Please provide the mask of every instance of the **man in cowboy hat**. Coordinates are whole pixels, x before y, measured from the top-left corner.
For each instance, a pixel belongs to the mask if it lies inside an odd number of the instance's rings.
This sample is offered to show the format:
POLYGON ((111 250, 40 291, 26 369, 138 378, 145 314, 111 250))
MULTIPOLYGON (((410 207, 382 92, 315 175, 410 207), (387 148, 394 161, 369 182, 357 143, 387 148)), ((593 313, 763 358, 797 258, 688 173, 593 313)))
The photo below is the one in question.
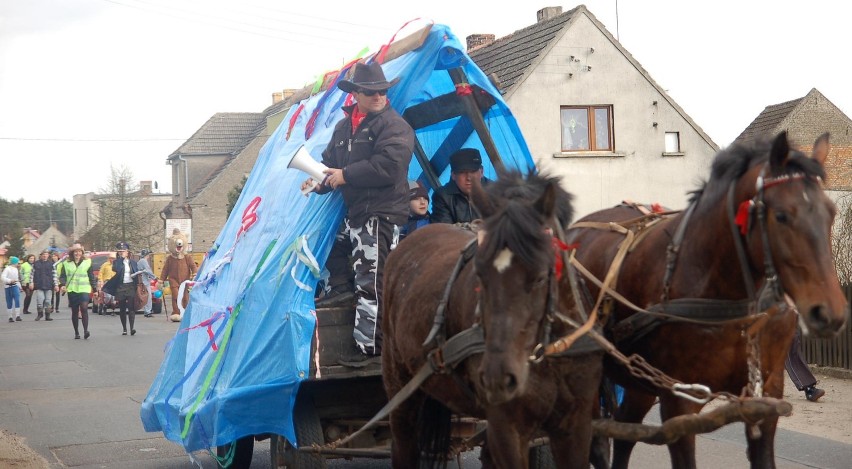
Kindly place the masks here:
MULTIPOLYGON (((314 191, 323 194, 336 190, 341 192, 347 208, 347 214, 326 265, 331 275, 326 297, 318 303, 318 307, 351 304, 353 275, 357 299, 354 337, 358 348, 340 358, 343 365, 352 362, 356 366, 375 359, 381 352, 380 311, 383 268, 386 257, 399 241, 399 228, 407 222, 409 211, 409 193, 407 175, 414 146, 414 131, 408 124, 389 104, 387 92, 399 79, 387 81, 380 64, 373 62, 368 64, 356 63, 351 80, 341 80, 337 85, 341 90, 352 94, 355 103, 343 108, 345 116, 335 127, 331 140, 323 153, 322 162, 327 166, 325 182, 314 191)), ((309 178, 301 187, 304 191, 312 182, 309 178)))

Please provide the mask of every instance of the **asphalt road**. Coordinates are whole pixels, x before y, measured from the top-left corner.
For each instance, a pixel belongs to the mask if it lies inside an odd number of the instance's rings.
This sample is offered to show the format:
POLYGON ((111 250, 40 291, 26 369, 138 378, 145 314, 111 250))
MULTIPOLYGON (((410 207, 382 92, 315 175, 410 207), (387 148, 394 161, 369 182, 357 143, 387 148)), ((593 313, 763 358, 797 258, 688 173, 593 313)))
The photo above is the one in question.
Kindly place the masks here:
MULTIPOLYGON (((52 322, 34 322, 35 315, 26 315, 23 322, 7 323, 5 308, 0 308, 0 426, 24 438, 27 444, 50 462, 52 468, 142 468, 165 469, 195 467, 181 447, 164 439, 161 433, 145 433, 139 418, 140 405, 161 363, 165 345, 174 336, 177 326, 161 314, 149 319, 136 315, 136 336, 122 336, 118 316, 93 316, 90 323, 91 339, 74 341, 68 310, 65 306, 52 322)), ((777 464, 779 468, 847 468, 852 466, 852 446, 801 433, 779 430, 776 442, 777 464)), ((699 438, 699 466, 707 468, 748 468, 741 425, 732 425, 699 438)), ((639 445, 630 467, 649 468, 669 467, 668 456, 664 448, 639 445)), ((329 466, 337 468, 389 468, 388 460, 334 460, 329 466)), ((269 468, 269 445, 261 441, 255 447, 253 468, 269 468)), ((203 468, 215 468, 215 461, 206 453, 195 453, 196 460, 203 468)), ((476 454, 468 453, 462 461, 462 467, 479 468, 476 454)))

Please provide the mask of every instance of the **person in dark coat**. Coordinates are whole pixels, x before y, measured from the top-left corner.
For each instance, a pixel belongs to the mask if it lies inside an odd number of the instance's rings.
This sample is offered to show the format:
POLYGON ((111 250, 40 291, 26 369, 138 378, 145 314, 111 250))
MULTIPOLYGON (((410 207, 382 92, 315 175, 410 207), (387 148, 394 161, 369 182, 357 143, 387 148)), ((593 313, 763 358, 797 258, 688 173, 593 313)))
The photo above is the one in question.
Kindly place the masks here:
POLYGON ((431 223, 468 223, 480 217, 479 213, 470 202, 470 194, 474 180, 478 178, 485 185, 488 180, 483 177, 483 169, 481 156, 478 150, 470 148, 463 148, 450 155, 451 179, 447 184, 436 190, 433 196, 432 206, 431 223))
MULTIPOLYGON (((373 62, 368 64, 356 63, 351 80, 341 80, 337 87, 351 94, 356 103, 343 108, 345 117, 336 124, 332 137, 322 155, 322 162, 327 166, 325 179, 312 191, 322 194, 340 190, 347 208, 347 213, 326 264, 330 274, 329 291, 317 307, 350 303, 356 297, 356 326, 353 334, 357 348, 340 356, 343 365, 361 366, 366 361, 376 362, 381 349, 380 311, 383 269, 388 253, 398 244, 400 227, 408 221, 409 208, 408 170, 414 147, 414 130, 391 106, 386 95, 389 88, 398 82, 399 77, 387 82, 380 64, 373 62), (352 281, 356 290, 352 294, 352 281)), ((309 179, 302 184, 303 192, 314 183, 309 179)))
POLYGON ((36 322, 43 318, 47 321, 52 321, 51 316, 55 283, 53 262, 49 258, 50 254, 48 250, 45 250, 40 253, 39 259, 33 265, 33 270, 32 275, 35 292, 37 313, 36 322))
POLYGON ((400 239, 403 239, 416 230, 430 223, 430 214, 428 210, 429 204, 429 194, 427 189, 417 184, 409 190, 410 205, 410 212, 408 222, 402 228, 400 234, 400 239))
POLYGON ((113 263, 113 270, 115 275, 104 284, 103 290, 114 296, 118 304, 120 319, 123 330, 122 335, 127 335, 127 323, 129 318, 130 336, 135 335, 136 332, 134 328, 135 316, 135 307, 134 303, 136 295, 136 287, 137 279, 133 274, 140 271, 137 262, 129 256, 129 244, 125 242, 120 242, 116 244, 117 257, 113 263))

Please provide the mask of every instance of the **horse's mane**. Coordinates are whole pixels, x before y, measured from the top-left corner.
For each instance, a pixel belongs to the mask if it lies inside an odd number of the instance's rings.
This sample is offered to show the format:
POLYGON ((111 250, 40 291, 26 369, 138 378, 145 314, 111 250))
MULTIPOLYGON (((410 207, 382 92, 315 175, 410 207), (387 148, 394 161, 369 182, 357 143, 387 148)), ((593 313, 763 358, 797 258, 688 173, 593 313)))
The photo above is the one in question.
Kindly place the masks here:
MULTIPOLYGON (((691 193, 690 203, 703 196, 703 204, 707 207, 717 206, 724 198, 731 182, 739 179, 751 168, 768 160, 772 147, 772 140, 766 136, 748 141, 735 143, 718 153, 713 162, 709 181, 704 182, 702 187, 691 193)), ((783 169, 770 176, 779 176, 783 174, 803 173, 809 176, 825 179, 825 171, 821 164, 800 151, 791 149, 787 162, 783 169)))
POLYGON ((573 216, 572 196, 559 186, 560 178, 537 174, 530 174, 525 177, 515 170, 501 174, 498 179, 483 188, 497 210, 495 214, 485 220, 485 228, 489 234, 479 248, 486 259, 494 258, 505 246, 519 257, 523 263, 531 267, 540 267, 548 265, 553 261, 553 253, 551 247, 551 236, 541 228, 548 221, 531 205, 540 198, 549 184, 554 184, 556 191, 555 214, 563 228, 567 228, 573 216))

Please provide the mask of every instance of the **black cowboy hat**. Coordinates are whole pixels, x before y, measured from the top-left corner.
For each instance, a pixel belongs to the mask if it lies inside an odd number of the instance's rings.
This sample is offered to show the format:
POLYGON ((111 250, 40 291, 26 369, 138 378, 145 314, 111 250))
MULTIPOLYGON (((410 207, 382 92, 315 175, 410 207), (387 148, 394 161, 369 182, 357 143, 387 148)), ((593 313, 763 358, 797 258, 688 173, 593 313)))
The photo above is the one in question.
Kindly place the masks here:
POLYGON ((367 64, 359 63, 355 63, 353 77, 349 80, 344 79, 337 83, 338 88, 346 92, 351 93, 360 89, 371 91, 379 91, 386 90, 394 85, 399 81, 399 77, 392 79, 389 83, 386 79, 380 64, 374 62, 367 64))

